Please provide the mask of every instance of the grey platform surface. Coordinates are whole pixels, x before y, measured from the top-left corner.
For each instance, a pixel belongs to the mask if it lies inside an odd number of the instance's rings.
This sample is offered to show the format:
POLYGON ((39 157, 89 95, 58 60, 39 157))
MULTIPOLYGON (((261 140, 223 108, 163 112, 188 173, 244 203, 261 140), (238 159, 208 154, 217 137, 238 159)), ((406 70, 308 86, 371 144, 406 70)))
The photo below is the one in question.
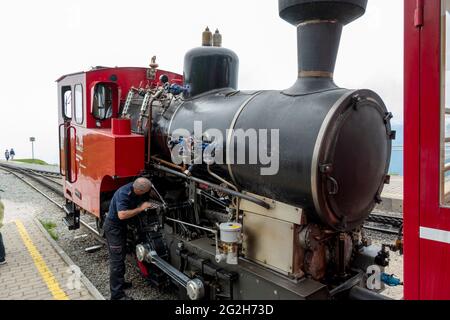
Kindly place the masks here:
POLYGON ((392 176, 390 184, 385 186, 382 196, 383 203, 378 206, 378 209, 385 211, 403 213, 403 190, 404 182, 402 176, 392 176))

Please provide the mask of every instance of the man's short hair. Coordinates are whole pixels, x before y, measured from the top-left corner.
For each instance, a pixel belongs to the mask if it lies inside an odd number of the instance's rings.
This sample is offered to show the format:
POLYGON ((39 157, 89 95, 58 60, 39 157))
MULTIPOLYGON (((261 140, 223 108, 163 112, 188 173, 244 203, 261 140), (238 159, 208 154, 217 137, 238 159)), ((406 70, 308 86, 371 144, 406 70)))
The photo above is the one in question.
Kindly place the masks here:
POLYGON ((146 178, 138 178, 133 184, 133 186, 134 190, 142 192, 148 192, 151 190, 152 186, 152 184, 150 180, 146 178))

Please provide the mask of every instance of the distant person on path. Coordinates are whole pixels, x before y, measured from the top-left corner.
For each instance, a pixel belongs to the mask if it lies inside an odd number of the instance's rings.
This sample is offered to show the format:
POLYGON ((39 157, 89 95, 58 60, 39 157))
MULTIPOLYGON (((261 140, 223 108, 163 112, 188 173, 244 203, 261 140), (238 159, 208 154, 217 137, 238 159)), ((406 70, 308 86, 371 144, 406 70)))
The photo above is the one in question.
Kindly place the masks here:
POLYGON ((7 149, 5 152, 5 157, 6 161, 9 161, 10 155, 9 151, 7 149))
POLYGON ((11 148, 10 153, 9 151, 11 161, 13 161, 15 156, 15 152, 13 148, 11 148))
MULTIPOLYGON (((5 249, 2 237, 1 230, 1 229, 3 225, 4 210, 4 206, 0 197, 0 265, 2 265, 6 264, 5 255, 5 249)), ((1 193, 4 190, 0 190, 1 193)))

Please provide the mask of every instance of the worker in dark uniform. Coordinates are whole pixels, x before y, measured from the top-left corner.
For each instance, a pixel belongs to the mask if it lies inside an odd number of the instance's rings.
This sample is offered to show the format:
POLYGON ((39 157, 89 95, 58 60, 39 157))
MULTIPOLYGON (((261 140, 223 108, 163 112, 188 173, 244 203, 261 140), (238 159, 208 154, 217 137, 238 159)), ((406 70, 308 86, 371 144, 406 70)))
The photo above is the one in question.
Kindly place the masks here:
POLYGON ((107 217, 104 224, 104 230, 108 246, 110 261, 110 280, 111 300, 133 300, 125 294, 124 290, 132 286, 125 282, 126 239, 127 231, 127 221, 148 209, 153 208, 154 205, 146 201, 152 186, 151 182, 145 178, 139 178, 134 183, 130 183, 117 190, 112 199, 107 217))

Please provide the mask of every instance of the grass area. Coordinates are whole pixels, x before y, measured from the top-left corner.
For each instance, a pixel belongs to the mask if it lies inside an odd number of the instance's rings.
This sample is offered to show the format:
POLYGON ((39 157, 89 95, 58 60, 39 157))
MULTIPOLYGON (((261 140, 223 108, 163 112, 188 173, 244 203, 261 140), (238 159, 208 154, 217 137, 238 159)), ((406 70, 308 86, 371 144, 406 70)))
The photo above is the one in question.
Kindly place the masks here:
POLYGON ((32 164, 44 165, 48 165, 45 161, 37 159, 15 159, 14 162, 18 162, 32 164))
POLYGON ((44 221, 40 220, 40 222, 46 230, 55 241, 58 240, 58 236, 56 230, 54 229, 58 226, 54 223, 49 221, 44 221))

